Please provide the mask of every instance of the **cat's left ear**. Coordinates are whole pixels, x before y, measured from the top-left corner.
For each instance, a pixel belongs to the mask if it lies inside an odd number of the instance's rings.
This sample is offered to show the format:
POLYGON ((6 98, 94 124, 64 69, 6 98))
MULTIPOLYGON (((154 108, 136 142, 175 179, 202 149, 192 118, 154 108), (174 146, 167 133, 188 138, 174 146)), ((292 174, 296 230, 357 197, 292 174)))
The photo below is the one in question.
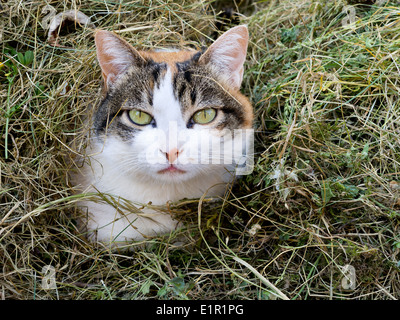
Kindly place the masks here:
POLYGON ((209 65, 226 82, 227 86, 235 90, 239 90, 243 77, 243 66, 246 56, 249 36, 247 27, 243 25, 232 28, 227 31, 214 42, 200 58, 199 61, 209 65))
POLYGON ((97 56, 102 72, 106 88, 113 84, 117 78, 128 70, 130 66, 139 64, 139 63, 144 61, 140 54, 127 42, 113 33, 105 30, 97 30, 95 33, 95 40, 97 56))

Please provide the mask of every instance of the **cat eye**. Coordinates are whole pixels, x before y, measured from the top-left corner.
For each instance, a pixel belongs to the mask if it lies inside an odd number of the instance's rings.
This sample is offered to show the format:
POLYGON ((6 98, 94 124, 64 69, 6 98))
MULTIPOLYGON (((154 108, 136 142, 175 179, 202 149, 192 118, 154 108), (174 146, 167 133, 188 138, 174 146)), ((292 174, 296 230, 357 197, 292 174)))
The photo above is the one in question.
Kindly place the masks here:
POLYGON ((211 108, 207 108, 209 109, 204 109, 199 111, 194 114, 192 118, 195 123, 200 124, 205 124, 209 123, 215 119, 217 113, 215 109, 211 108))
POLYGON ((128 115, 130 119, 134 124, 142 126, 147 125, 151 123, 153 119, 153 117, 147 113, 139 110, 133 109, 128 112, 128 115))

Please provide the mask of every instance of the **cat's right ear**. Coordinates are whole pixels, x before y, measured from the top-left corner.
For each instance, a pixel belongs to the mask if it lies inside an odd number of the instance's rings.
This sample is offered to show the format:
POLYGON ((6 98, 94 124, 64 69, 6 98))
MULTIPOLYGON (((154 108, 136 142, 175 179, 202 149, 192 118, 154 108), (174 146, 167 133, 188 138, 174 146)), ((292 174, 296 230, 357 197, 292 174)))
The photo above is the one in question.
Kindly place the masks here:
POLYGON ((112 85, 118 77, 118 76, 122 74, 131 66, 144 61, 140 54, 127 42, 111 32, 103 30, 97 30, 95 33, 95 40, 97 56, 102 72, 106 89, 112 85))
POLYGON ((244 71, 243 67, 245 60, 249 37, 248 30, 244 24, 233 28, 227 31, 216 40, 199 59, 199 61, 208 65, 224 80, 227 85, 235 90, 239 90, 242 80, 244 71))

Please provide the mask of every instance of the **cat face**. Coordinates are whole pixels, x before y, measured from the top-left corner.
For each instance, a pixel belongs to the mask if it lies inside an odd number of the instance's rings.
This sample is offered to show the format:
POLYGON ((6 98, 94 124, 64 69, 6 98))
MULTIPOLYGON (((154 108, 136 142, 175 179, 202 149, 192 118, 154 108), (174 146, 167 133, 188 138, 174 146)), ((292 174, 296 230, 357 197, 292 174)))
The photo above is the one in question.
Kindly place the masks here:
POLYGON ((250 145, 251 133, 243 130, 251 128, 253 116, 252 108, 247 98, 240 94, 239 90, 243 74, 243 68, 247 47, 248 35, 246 26, 239 26, 225 33, 206 52, 188 51, 167 51, 151 52, 137 51, 122 39, 107 31, 97 31, 95 36, 98 59, 102 70, 105 85, 106 95, 95 114, 94 123, 95 140, 102 146, 102 156, 115 163, 116 167, 137 179, 160 181, 164 183, 177 183, 192 179, 202 175, 214 175, 224 170, 229 176, 250 145))

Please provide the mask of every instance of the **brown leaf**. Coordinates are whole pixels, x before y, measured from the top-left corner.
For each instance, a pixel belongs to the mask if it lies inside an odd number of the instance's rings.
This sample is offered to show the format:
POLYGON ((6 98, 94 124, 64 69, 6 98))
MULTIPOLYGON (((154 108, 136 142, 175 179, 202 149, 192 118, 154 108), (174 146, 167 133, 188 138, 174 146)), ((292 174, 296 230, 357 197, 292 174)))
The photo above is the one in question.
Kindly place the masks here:
POLYGON ((48 40, 47 40, 50 45, 57 47, 66 47, 61 45, 57 43, 58 38, 58 34, 60 30, 64 27, 67 21, 71 21, 81 26, 82 27, 86 27, 94 29, 95 27, 93 23, 91 22, 90 18, 81 12, 76 10, 67 10, 69 11, 62 12, 56 15, 52 20, 49 27, 48 40))

